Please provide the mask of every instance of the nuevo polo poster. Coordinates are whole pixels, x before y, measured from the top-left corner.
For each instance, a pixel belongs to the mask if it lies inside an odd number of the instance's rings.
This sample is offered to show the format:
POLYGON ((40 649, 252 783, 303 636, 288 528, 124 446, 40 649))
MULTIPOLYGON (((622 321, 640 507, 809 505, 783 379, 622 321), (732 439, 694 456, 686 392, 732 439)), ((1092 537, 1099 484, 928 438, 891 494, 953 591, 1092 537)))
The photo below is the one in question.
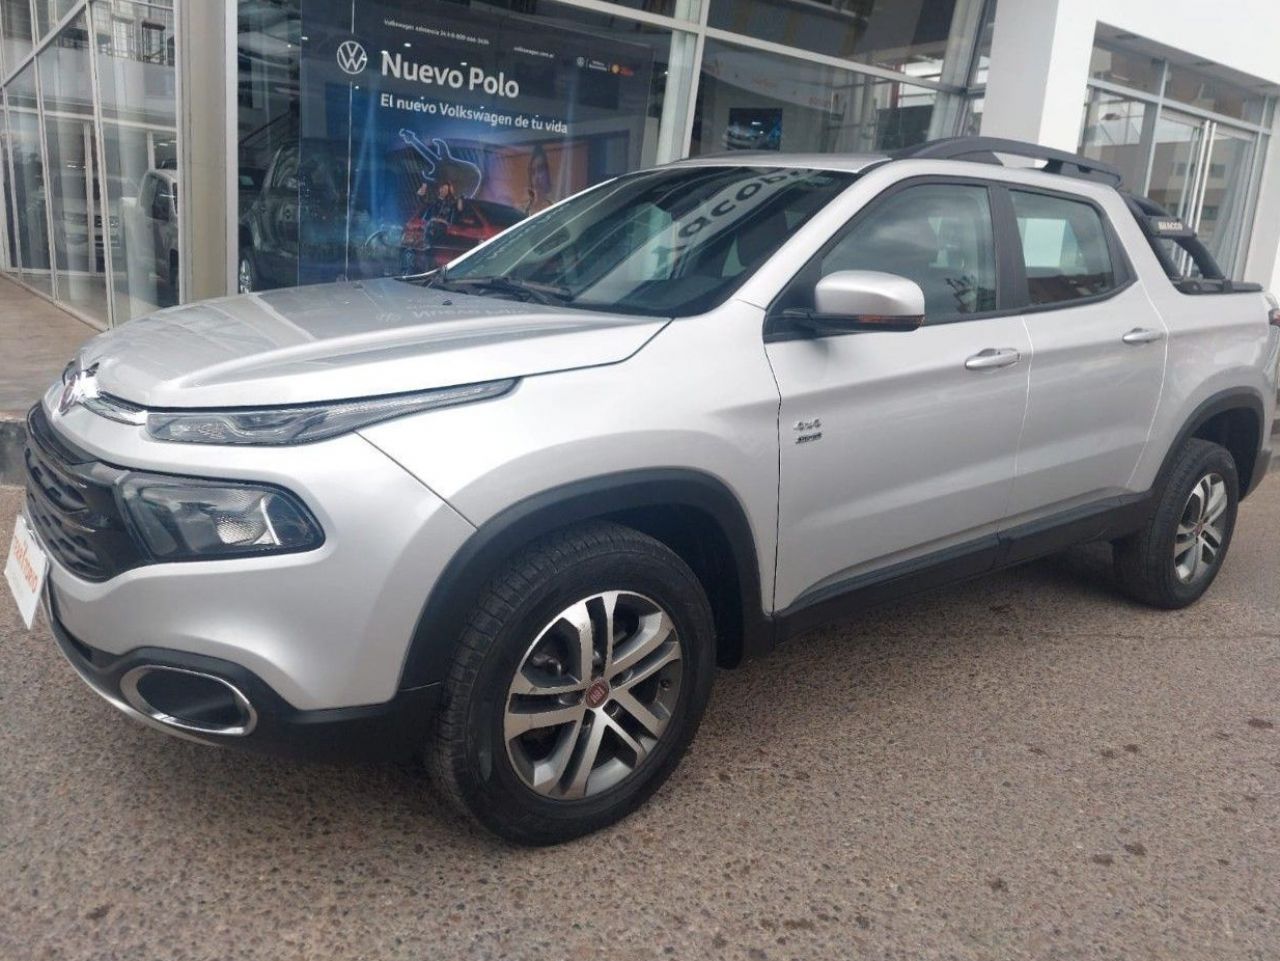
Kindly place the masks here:
POLYGON ((300 282, 415 273, 439 266, 510 225, 587 186, 641 165, 653 59, 651 48, 576 31, 518 14, 474 14, 464 7, 428 0, 412 7, 359 0, 303 0, 303 22, 307 25, 299 81, 310 96, 302 98, 297 175, 300 282))

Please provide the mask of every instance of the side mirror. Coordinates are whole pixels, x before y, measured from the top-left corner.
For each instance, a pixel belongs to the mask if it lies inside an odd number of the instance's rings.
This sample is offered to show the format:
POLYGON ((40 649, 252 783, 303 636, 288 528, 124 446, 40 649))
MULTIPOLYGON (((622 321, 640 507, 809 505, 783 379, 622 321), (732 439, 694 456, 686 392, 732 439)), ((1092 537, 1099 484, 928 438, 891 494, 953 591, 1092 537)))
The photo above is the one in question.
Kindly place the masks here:
POLYGON ((784 317, 796 325, 821 335, 879 331, 909 332, 918 329, 925 320, 925 304, 923 291, 915 282, 897 275, 878 271, 851 270, 834 272, 821 278, 814 288, 815 310, 789 309, 783 312, 784 317))

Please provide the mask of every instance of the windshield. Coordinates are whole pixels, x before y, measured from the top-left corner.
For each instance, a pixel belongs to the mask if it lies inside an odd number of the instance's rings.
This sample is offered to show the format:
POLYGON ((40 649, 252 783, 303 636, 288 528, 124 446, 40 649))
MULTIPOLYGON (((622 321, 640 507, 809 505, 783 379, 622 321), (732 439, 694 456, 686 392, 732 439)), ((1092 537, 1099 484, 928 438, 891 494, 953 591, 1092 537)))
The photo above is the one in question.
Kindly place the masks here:
POLYGON ((452 263, 436 284, 513 297, 522 286, 568 306, 629 313, 681 316, 704 312, 722 301, 745 280, 796 230, 855 179, 851 173, 794 168, 712 167, 699 166, 649 171, 619 178, 581 194, 517 226, 494 241, 452 263))

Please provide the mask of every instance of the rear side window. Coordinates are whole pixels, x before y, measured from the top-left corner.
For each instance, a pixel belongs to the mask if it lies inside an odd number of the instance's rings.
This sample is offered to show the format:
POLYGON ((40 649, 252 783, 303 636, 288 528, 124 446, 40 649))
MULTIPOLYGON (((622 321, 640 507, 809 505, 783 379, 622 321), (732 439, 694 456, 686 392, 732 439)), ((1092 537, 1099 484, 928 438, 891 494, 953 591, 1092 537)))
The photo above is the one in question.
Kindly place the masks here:
POLYGON ((877 203, 868 213, 856 219, 845 235, 821 258, 820 276, 843 270, 874 270, 895 274, 915 281, 925 294, 927 323, 989 311, 996 308, 996 273, 992 220, 987 187, 962 184, 923 184, 902 189, 877 203))
POLYGON ((1106 293, 1116 288, 1117 282, 1105 229, 1099 212, 1090 204, 1042 194, 1011 191, 1026 271, 1029 300, 1032 305, 1064 304, 1106 293))

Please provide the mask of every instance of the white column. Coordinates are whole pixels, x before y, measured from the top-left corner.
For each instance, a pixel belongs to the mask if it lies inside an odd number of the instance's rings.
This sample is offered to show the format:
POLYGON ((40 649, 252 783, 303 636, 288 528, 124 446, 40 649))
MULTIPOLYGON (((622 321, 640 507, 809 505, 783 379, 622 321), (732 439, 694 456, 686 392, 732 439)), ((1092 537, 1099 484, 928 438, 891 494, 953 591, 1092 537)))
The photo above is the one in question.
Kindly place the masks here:
POLYGON ((179 176, 180 296, 185 303, 233 292, 238 233, 233 205, 236 201, 236 40, 235 3, 230 0, 201 0, 197 3, 175 3, 178 87, 178 164, 179 176))
POLYGON ((1098 0, 999 0, 996 9, 990 64, 981 127, 981 134, 1034 142, 1060 149, 1077 149, 1087 88, 1088 69, 1097 20, 1098 0))
POLYGON ((1280 292, 1280 109, 1278 112, 1263 158, 1263 172, 1242 279, 1263 284, 1274 292, 1280 292))

